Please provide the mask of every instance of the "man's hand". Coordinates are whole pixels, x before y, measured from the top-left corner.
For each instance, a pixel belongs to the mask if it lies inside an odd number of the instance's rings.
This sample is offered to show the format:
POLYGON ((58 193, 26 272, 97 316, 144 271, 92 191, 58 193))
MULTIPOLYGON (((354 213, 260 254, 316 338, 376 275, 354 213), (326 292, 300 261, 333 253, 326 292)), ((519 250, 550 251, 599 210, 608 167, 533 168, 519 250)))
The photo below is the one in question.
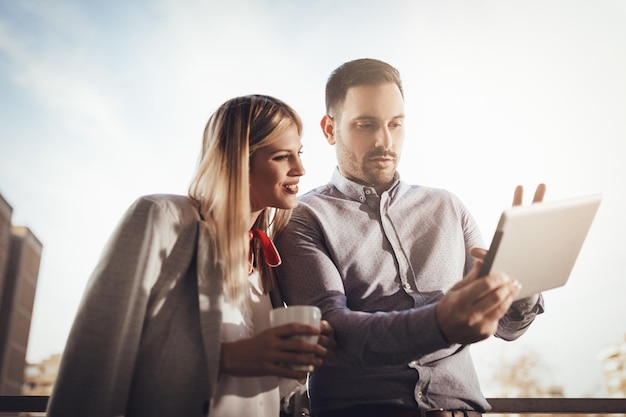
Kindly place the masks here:
POLYGON ((482 278, 478 278, 478 273, 483 260, 477 260, 472 269, 464 278, 450 289, 439 302, 436 308, 437 323, 444 337, 449 343, 470 344, 487 338, 495 334, 499 320, 508 310, 521 288, 518 282, 503 274, 491 274, 482 278))
MULTIPOLYGON (((542 202, 546 191, 546 185, 542 183, 537 186, 533 199, 532 204, 542 202)), ((515 206, 522 205, 523 199, 523 187, 519 184, 515 189, 514 193, 513 204, 511 205, 515 206)))
MULTIPOLYGON (((546 184, 540 183, 537 187, 534 195, 532 203, 538 203, 542 202, 545 195, 546 189, 546 184)), ((513 200, 513 206, 517 206, 522 205, 523 201, 523 186, 519 185, 515 188, 513 200)), ((486 256, 488 251, 486 249, 478 248, 471 248, 471 255, 475 258, 480 260, 484 260, 486 256)))
MULTIPOLYGON (((521 288, 520 283, 504 274, 491 274, 478 279, 478 274, 483 260, 488 252, 484 249, 478 248, 471 248, 471 254, 476 260, 471 271, 445 294, 439 302, 436 308, 437 323, 444 337, 449 343, 469 344, 485 339, 495 334, 500 319, 505 315, 521 288)), ((543 201, 546 189, 545 184, 538 184, 533 199, 533 203, 538 203, 543 201)), ((523 186, 517 186, 514 193, 513 206, 521 205, 523 201, 523 186)))

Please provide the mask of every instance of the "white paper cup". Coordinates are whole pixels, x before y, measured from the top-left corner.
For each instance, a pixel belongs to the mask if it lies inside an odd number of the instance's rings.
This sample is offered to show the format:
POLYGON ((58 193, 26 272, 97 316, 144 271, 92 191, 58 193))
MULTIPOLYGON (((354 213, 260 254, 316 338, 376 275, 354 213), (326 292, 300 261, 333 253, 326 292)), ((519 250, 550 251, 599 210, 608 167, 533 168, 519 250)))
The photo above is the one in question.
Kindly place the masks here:
MULTIPOLYGON (((321 313, 319 308, 315 306, 305 305, 293 305, 295 306, 280 307, 270 310, 270 326, 275 327, 291 323, 300 323, 309 325, 320 329, 321 313)), ((303 339, 313 344, 317 343, 318 339, 318 335, 299 335, 294 337, 303 339)), ((311 367, 307 365, 289 365, 293 369, 307 371, 312 371, 311 367)))

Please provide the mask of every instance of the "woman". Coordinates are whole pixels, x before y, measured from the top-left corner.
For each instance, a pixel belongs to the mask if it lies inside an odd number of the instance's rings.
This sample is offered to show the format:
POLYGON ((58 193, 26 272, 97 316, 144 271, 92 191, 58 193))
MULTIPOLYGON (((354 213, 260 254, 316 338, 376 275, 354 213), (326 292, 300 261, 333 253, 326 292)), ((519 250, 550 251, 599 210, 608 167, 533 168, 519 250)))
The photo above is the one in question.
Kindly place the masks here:
POLYGON ((277 416, 279 412, 279 377, 295 380, 305 380, 306 372, 289 369, 290 364, 320 366, 335 348, 331 328, 323 321, 319 344, 311 344, 290 336, 320 333, 320 329, 294 324, 269 329, 270 294, 275 284, 271 268, 281 261, 266 233, 275 234, 284 226, 297 202, 298 182, 304 171, 300 156, 302 123, 295 111, 281 101, 267 96, 253 95, 228 100, 211 117, 207 124, 197 173, 190 187, 189 196, 154 195, 140 198, 129 209, 114 233, 89 282, 66 347, 48 409, 47 416, 216 416, 233 415, 277 416))

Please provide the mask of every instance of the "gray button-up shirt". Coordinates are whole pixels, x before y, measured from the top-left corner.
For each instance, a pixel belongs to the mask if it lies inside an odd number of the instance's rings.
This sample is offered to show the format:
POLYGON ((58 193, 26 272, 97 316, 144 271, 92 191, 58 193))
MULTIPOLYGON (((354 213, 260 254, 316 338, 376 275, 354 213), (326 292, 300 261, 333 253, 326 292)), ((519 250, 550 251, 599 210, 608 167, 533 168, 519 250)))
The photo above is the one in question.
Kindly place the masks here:
MULTIPOLYGON (((468 347, 446 343, 436 323, 435 306, 444 293, 470 270, 473 262, 468 250, 473 247, 484 247, 477 225, 466 208, 456 196, 444 190, 408 185, 396 178, 395 185, 379 196, 374 189, 348 180, 335 170, 331 182, 302 196, 287 228, 275 241, 283 261, 279 271, 279 282, 287 304, 312 304, 320 307, 324 318, 334 327, 339 347, 334 363, 315 370, 309 381, 312 411, 316 412, 369 403, 385 403, 424 410, 435 408, 488 410, 489 406, 481 392, 468 347)), ((497 335, 508 340, 518 338, 543 308, 540 295, 515 303, 500 323, 497 335)))

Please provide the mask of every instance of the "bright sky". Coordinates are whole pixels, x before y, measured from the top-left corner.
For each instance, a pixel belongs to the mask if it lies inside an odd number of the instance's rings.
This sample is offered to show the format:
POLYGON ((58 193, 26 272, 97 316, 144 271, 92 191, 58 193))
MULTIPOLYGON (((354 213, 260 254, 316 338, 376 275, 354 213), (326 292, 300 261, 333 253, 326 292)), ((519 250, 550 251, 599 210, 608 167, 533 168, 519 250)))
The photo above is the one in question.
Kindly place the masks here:
POLYGON ((334 152, 323 139, 318 124, 324 110, 323 87, 329 72, 345 61, 366 56, 386 60, 400 70, 405 83, 407 134, 400 171, 408 182, 450 189, 462 198, 476 218, 488 242, 501 211, 510 204, 514 185, 521 184, 531 190, 539 180, 548 183, 547 201, 600 192, 605 197, 567 286, 546 293, 547 311, 520 340, 510 343, 491 339, 472 347, 485 394, 492 395, 490 380, 506 360, 527 351, 539 355, 546 383, 564 387, 567 396, 602 396, 600 350, 623 341, 626 334, 625 278, 623 270, 626 200, 623 193, 626 176, 626 2, 619 0, 531 0, 333 1, 329 0, 201 1, 156 0, 95 2, 74 0, 14 0, 0 2, 0 192, 13 208, 13 223, 30 227, 44 245, 28 353, 29 361, 38 361, 62 349, 87 280, 108 237, 123 212, 137 196, 153 193, 185 193, 195 167, 205 121, 220 103, 236 95, 255 93, 275 95, 292 105, 303 116, 306 174, 301 183, 301 192, 328 181, 334 166, 334 152))

